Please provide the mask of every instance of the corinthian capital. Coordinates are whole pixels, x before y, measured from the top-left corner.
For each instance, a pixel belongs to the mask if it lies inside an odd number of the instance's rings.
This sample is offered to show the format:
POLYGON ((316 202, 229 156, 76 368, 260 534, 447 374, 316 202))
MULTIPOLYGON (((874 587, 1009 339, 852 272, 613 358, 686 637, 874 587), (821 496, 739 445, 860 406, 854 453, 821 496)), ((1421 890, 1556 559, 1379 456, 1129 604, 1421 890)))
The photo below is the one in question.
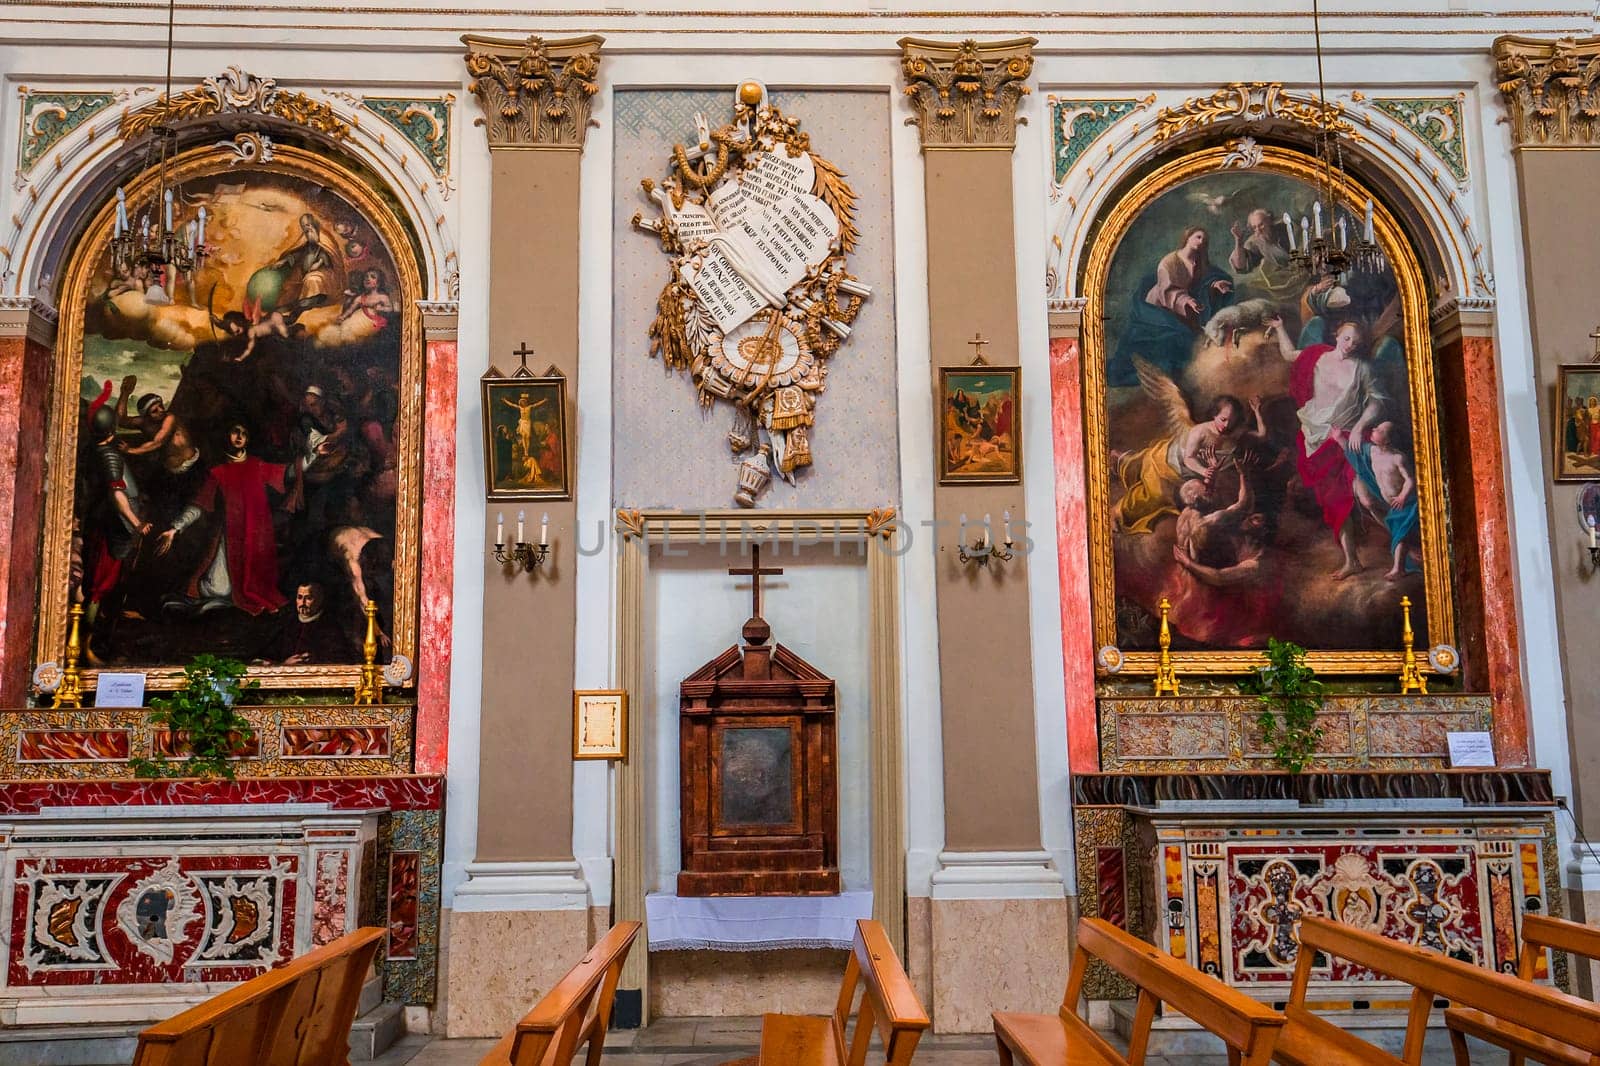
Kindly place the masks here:
POLYGON ((583 148, 590 121, 590 99, 598 90, 601 37, 593 35, 556 41, 533 36, 520 41, 466 35, 462 39, 468 48, 465 59, 472 80, 468 87, 478 100, 483 114, 475 123, 485 127, 491 149, 504 147, 583 148))
POLYGON ((1497 38, 1493 46, 1498 87, 1505 98, 1512 121, 1514 139, 1518 147, 1600 147, 1600 38, 1545 40, 1513 36, 1497 38))
POLYGON ((957 44, 905 37, 900 41, 905 92, 918 112, 911 122, 919 127, 923 148, 1013 148, 1015 143, 1018 103, 1032 90, 1024 84, 1033 69, 1031 49, 1037 40, 1031 37, 983 44, 969 39, 957 44))

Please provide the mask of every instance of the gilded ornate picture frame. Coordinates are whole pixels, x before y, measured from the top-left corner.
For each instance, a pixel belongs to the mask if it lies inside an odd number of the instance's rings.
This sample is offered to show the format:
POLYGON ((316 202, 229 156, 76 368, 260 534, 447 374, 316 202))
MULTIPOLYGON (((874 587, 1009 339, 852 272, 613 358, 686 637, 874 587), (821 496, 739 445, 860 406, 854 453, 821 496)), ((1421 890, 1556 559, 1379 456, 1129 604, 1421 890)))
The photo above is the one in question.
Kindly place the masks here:
MULTIPOLYGON (((1253 169, 1226 169, 1224 146, 1201 150, 1162 164, 1139 180, 1104 214, 1084 274, 1084 391, 1093 621, 1097 647, 1117 649, 1120 676, 1153 674, 1158 666, 1159 603, 1171 601, 1174 667, 1179 675, 1242 673, 1261 665, 1268 635, 1306 645, 1311 665, 1328 674, 1389 673, 1401 666, 1399 596, 1410 595, 1423 646, 1456 643, 1425 281, 1397 220, 1380 204, 1372 205, 1373 238, 1381 256, 1361 275, 1323 282, 1298 273, 1290 250, 1303 243, 1322 175, 1311 156, 1270 145, 1253 169), (1313 432, 1300 419, 1327 387, 1315 369, 1328 353, 1333 390, 1363 388, 1353 426, 1313 432)), ((1336 174, 1340 218, 1326 224, 1360 235, 1368 191, 1336 174)))
POLYGON ((973 365, 941 367, 938 406, 939 475, 941 484, 1020 484, 1022 473, 1020 366, 973 365))
MULTIPOLYGON (((422 381, 421 281, 411 233, 369 180, 331 156, 281 144, 271 159, 241 166, 230 146, 191 148, 169 164, 167 181, 185 188, 182 225, 194 226, 195 203, 210 205, 204 244, 216 253, 189 275, 132 276, 107 254, 118 207, 110 198, 90 220, 66 270, 50 414, 37 661, 63 661, 69 600, 100 600, 99 620, 119 627, 108 640, 91 626, 90 649, 85 685, 91 688, 99 668, 143 671, 151 691, 176 687, 191 656, 207 651, 251 661, 250 676, 268 688, 353 686, 360 678, 360 603, 377 601, 386 652, 416 658, 422 381), (131 472, 143 482, 138 516, 150 529, 118 525, 107 506, 131 472), (272 522, 270 537, 234 539, 245 511, 272 522), (327 630, 308 643, 305 625, 321 622, 327 630), (125 374, 122 393, 113 397, 114 379, 125 374)), ((157 176, 146 172, 125 186, 129 204, 148 196, 157 176)))
POLYGON ((626 690, 574 690, 573 759, 578 760, 626 760, 629 740, 628 695, 626 690))
POLYGON ((1554 482, 1600 481, 1600 363, 1564 364, 1558 367, 1556 395, 1555 434, 1552 452, 1554 482))
POLYGON ((493 366, 481 379, 486 495, 491 500, 562 500, 571 498, 566 379, 553 369, 541 376, 530 374, 525 367, 509 376, 501 375, 493 366))

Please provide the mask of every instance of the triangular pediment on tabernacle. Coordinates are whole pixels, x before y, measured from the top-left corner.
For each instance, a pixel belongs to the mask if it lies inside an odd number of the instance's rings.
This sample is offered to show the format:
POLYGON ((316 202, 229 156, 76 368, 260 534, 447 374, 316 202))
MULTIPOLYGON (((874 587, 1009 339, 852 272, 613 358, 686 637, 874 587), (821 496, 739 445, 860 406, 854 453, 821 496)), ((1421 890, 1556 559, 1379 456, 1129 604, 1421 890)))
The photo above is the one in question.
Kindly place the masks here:
POLYGON ((771 668, 772 676, 770 680, 747 682, 743 677, 743 663, 742 646, 736 645, 730 647, 685 678, 679 687, 683 695, 707 695, 720 684, 725 687, 734 683, 767 686, 789 684, 798 685, 804 690, 814 690, 820 687, 831 687, 834 681, 782 644, 777 644, 773 650, 771 668))

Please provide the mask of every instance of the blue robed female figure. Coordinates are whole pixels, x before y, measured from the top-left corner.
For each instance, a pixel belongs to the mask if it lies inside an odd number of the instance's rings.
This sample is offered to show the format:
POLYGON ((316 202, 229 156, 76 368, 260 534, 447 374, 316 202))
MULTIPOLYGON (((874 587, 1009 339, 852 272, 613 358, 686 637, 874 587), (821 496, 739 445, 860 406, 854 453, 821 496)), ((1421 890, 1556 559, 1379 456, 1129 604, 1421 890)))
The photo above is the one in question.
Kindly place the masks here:
POLYGON ((1117 347, 1107 365, 1108 384, 1113 387, 1138 385, 1138 378, 1132 357, 1139 356, 1177 381, 1192 358, 1195 339, 1206 322, 1233 299, 1234 282, 1229 274, 1211 263, 1208 253, 1209 239, 1205 228, 1192 225, 1185 230, 1179 247, 1161 258, 1154 271, 1142 278, 1117 347))

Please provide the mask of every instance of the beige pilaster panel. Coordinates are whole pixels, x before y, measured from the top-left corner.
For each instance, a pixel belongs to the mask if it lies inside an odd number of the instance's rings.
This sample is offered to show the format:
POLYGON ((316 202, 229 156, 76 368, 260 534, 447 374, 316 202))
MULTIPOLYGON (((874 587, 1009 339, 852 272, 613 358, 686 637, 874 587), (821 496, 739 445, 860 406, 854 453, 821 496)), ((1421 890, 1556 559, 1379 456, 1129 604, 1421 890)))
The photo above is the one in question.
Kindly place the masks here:
MULTIPOLYGON (((974 350, 966 344, 979 332, 989 342, 985 355, 994 364, 1018 364, 1018 316, 1011 166, 1019 101, 1029 90, 1023 83, 1032 70, 1031 38, 997 43, 948 43, 907 38, 901 41, 903 73, 924 147, 931 360, 937 405, 939 368, 971 364, 974 350)), ((1040 847, 1026 552, 1018 552, 1011 562, 982 568, 963 565, 957 557, 959 517, 964 513, 975 523, 1010 510, 1015 522, 1027 520, 1023 485, 936 485, 935 518, 940 524, 936 587, 944 753, 946 849, 954 851, 1030 851, 1040 847)), ((1023 389, 1047 388, 1048 383, 1023 381, 1023 389)), ((925 448, 932 462, 938 442, 929 440, 925 448)))
MULTIPOLYGON (((574 500, 488 504, 485 525, 481 740, 477 861, 570 860, 572 767, 569 737, 574 670, 576 537, 574 500), (546 511, 550 516, 550 555, 533 574, 511 573, 493 560, 490 541, 498 512, 525 509, 532 527, 546 511)), ((536 374, 552 367, 567 377, 569 398, 577 394, 579 166, 589 121, 589 98, 597 89, 600 37, 514 41, 467 36, 466 64, 491 150, 491 207, 489 361, 506 371, 518 365, 511 353, 525 343, 535 351, 528 364, 536 374)), ((567 411, 567 426, 576 425, 575 411, 567 411)))
MULTIPOLYGON (((1551 41, 1502 36, 1493 46, 1497 79, 1511 119, 1517 159, 1542 448, 1542 477, 1550 478, 1558 425, 1557 370, 1562 363, 1588 363, 1596 352, 1590 336, 1600 322, 1600 307, 1594 300, 1594 280, 1600 272, 1600 136, 1600 37, 1551 41)), ((1593 825, 1600 816, 1600 718, 1594 693, 1600 692, 1600 659, 1593 654, 1593 634, 1600 577, 1592 568, 1576 505, 1582 483, 1554 483, 1546 494, 1552 567, 1549 574, 1523 574, 1523 581, 1548 582, 1556 605, 1570 751, 1534 751, 1535 764, 1549 766, 1571 758, 1575 809, 1580 824, 1593 825)), ((1585 858, 1585 885, 1600 879, 1600 864, 1585 858)), ((1591 909, 1584 918, 1593 925, 1599 920, 1591 909)))

